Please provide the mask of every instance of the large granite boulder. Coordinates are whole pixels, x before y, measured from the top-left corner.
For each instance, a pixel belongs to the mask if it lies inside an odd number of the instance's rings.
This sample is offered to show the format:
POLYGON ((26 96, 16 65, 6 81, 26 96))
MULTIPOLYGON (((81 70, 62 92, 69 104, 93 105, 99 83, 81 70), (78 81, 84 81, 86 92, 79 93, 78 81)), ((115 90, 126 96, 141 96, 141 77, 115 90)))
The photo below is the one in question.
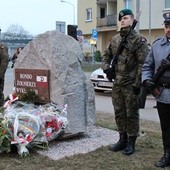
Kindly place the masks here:
POLYGON ((63 34, 56 31, 49 31, 39 35, 25 47, 20 54, 15 64, 15 68, 20 69, 39 69, 50 70, 50 99, 54 102, 61 106, 67 103, 68 115, 67 113, 68 123, 68 127, 66 128, 66 132, 71 133, 85 132, 87 127, 94 124, 95 118, 95 98, 93 86, 89 79, 88 80, 85 74, 81 68, 81 63, 83 59, 83 53, 78 42, 71 37, 63 34))

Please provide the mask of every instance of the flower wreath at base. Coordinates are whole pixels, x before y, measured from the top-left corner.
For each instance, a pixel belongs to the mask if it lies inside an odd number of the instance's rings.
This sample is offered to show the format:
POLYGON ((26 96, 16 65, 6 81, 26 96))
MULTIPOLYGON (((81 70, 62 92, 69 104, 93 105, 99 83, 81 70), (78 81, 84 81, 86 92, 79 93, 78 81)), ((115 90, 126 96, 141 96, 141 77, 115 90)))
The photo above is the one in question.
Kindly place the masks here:
POLYGON ((29 155, 29 150, 27 149, 37 146, 41 147, 45 145, 48 146, 48 142, 58 138, 61 133, 63 133, 68 123, 67 118, 67 105, 66 103, 62 109, 55 103, 49 103, 42 105, 36 105, 32 103, 25 102, 19 101, 17 96, 14 94, 9 94, 9 100, 6 101, 4 105, 4 113, 1 113, 0 118, 0 152, 10 152, 11 145, 17 145, 18 150, 18 154, 23 157, 29 155))

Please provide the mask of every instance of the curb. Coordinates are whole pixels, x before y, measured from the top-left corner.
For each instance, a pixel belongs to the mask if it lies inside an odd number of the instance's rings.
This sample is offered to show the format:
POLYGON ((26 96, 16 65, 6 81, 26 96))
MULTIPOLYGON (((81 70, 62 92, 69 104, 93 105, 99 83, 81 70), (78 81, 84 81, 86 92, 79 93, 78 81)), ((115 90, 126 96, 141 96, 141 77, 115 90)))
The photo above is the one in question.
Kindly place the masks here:
POLYGON ((150 94, 150 95, 147 96, 147 99, 150 100, 155 100, 154 96, 150 94))

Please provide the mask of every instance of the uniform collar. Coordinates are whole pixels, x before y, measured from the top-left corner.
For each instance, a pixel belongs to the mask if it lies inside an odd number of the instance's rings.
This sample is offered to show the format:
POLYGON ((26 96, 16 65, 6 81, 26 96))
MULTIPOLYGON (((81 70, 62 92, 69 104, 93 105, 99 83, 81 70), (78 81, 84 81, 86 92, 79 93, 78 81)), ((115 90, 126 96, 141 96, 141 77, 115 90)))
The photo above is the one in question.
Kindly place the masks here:
POLYGON ((166 36, 164 37, 163 38, 161 42, 161 45, 164 45, 170 42, 168 41, 166 36))

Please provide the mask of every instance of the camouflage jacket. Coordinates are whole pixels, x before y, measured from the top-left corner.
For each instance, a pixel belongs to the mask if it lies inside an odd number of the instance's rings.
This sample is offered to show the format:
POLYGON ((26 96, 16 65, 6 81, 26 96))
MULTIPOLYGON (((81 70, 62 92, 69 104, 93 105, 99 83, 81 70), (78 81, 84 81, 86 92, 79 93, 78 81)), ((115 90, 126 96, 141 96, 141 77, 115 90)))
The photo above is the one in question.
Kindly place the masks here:
MULTIPOLYGON (((126 44, 122 52, 118 57, 117 62, 117 64, 115 68, 116 77, 115 78, 114 83, 123 86, 132 84, 134 86, 138 88, 140 87, 141 81, 141 69, 149 50, 146 41, 146 39, 141 36, 142 35, 137 34, 135 30, 131 30, 130 34, 129 34, 127 39, 126 44)), ((113 37, 110 43, 103 56, 103 68, 104 70, 108 68, 109 68, 112 58, 117 54, 117 50, 120 44, 122 38, 123 37, 118 34, 114 36, 113 37)))
POLYGON ((5 75, 6 70, 8 65, 9 59, 8 52, 8 48, 1 43, 0 44, 0 79, 3 79, 5 75))

